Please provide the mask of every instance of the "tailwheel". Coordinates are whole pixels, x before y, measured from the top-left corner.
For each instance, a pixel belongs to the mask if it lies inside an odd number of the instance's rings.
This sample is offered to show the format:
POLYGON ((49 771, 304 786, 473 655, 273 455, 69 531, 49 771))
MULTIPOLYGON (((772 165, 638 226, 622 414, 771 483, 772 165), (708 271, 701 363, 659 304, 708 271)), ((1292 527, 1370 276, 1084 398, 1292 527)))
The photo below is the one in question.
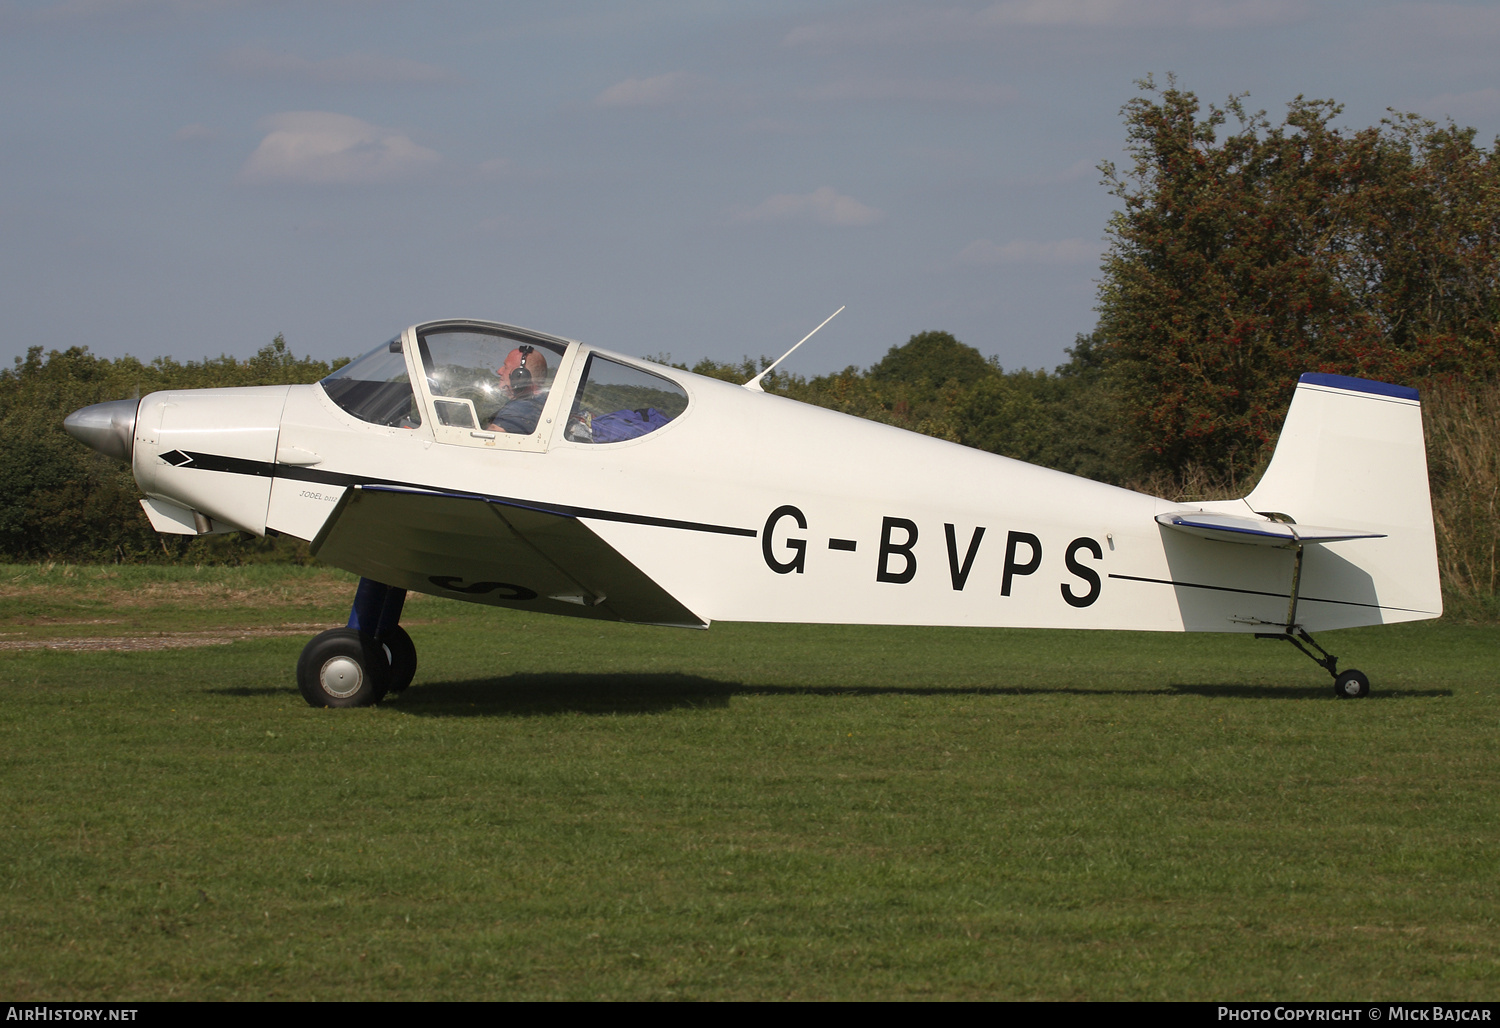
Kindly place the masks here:
POLYGON ((418 665, 416 647, 409 635, 401 626, 395 625, 381 634, 378 641, 387 659, 389 667, 387 689, 389 693, 399 693, 407 687, 413 679, 418 665))
POLYGON ((1291 643, 1334 677, 1334 693, 1337 698, 1362 698, 1370 693, 1370 679, 1362 672, 1353 668, 1338 672, 1337 658, 1325 650, 1301 626, 1291 625, 1283 633, 1256 633, 1256 639, 1282 639, 1291 643), (1311 651, 1316 650, 1321 657, 1311 651))
POLYGON ((1370 691, 1370 685, 1368 677, 1359 670, 1349 669, 1338 674, 1335 679, 1334 686, 1335 695, 1339 698, 1361 698, 1368 695, 1370 691))
POLYGON ((391 664, 384 648, 370 636, 349 628, 339 628, 324 632, 314 637, 302 651, 297 668, 299 690, 308 703, 315 707, 353 707, 373 705, 383 698, 392 679, 391 664))

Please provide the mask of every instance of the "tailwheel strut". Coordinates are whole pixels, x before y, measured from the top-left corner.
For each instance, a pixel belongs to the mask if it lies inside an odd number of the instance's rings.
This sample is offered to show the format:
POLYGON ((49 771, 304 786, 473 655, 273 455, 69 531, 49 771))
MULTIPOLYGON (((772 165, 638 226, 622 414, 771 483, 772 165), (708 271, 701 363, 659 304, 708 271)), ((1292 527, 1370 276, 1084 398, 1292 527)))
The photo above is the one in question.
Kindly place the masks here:
POLYGON ((1320 646, 1303 627, 1296 623, 1296 616, 1302 564, 1303 548, 1300 542, 1296 547, 1286 627, 1279 633, 1256 633, 1255 638, 1289 641, 1334 678, 1334 693, 1337 698, 1362 698, 1370 693, 1369 677, 1357 669, 1338 670, 1338 658, 1320 646))

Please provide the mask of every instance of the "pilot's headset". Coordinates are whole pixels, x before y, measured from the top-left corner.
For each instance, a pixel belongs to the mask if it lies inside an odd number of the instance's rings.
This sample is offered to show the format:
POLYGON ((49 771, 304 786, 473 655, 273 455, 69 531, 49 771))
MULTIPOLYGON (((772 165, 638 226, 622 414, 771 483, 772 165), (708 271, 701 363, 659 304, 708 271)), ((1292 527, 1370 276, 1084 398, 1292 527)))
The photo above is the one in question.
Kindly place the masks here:
POLYGON ((500 372, 506 376, 512 393, 516 397, 531 395, 538 386, 536 376, 546 377, 547 369, 546 359, 531 344, 523 344, 510 352, 500 372))

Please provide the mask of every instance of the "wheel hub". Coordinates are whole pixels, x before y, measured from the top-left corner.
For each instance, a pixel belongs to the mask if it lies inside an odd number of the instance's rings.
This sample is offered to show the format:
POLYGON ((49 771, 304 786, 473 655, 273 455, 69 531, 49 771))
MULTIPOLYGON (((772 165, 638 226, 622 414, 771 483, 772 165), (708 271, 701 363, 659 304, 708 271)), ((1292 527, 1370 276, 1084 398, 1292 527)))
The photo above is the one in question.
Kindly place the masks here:
POLYGON ((358 691, 362 683, 363 673, 359 664, 354 660, 345 656, 337 656, 326 661, 321 668, 319 677, 321 686, 330 695, 341 699, 348 698, 358 691))

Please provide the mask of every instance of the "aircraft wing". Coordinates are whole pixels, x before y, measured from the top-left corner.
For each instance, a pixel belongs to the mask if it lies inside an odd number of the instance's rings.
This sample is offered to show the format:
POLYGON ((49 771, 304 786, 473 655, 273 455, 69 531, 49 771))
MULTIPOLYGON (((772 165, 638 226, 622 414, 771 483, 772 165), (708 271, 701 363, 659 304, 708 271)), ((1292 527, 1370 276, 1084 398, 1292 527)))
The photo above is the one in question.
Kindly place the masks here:
POLYGON ((369 579, 414 591, 534 611, 636 623, 704 628, 708 622, 686 608, 573 515, 501 502, 484 497, 367 484, 349 488, 312 545, 314 555, 369 579))
POLYGON ((1324 543, 1363 538, 1385 538, 1384 534, 1366 530, 1322 527, 1258 519, 1237 515, 1191 511, 1162 513, 1155 518, 1163 526, 1211 540, 1287 548, 1295 547, 1298 543, 1324 543))

